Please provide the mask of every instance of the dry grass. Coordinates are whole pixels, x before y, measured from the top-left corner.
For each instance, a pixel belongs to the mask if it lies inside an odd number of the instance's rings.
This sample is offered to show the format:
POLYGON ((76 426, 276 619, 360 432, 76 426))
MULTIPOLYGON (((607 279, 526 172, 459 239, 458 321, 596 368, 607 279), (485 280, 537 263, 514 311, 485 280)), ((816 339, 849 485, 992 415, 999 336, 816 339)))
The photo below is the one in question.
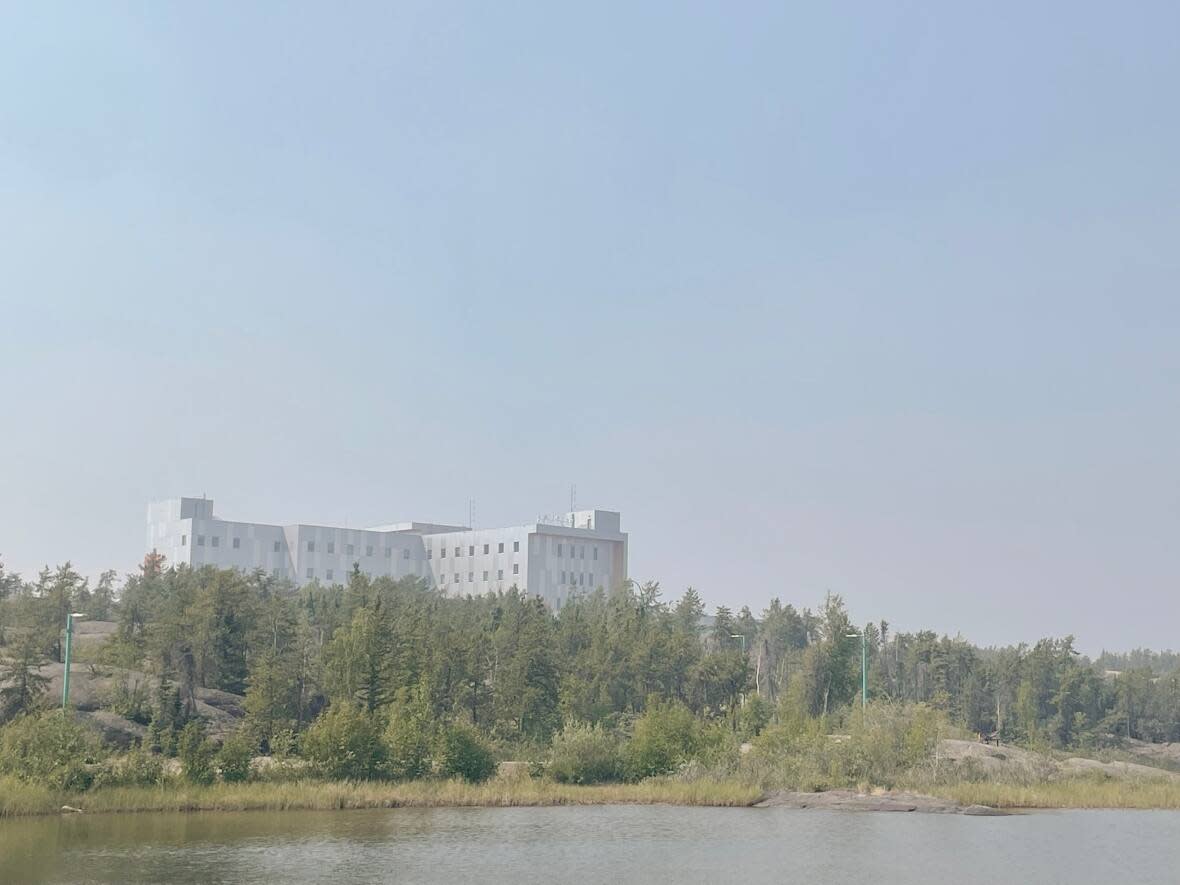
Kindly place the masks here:
POLYGON ((966 805, 979 804, 1000 808, 1057 809, 1180 809, 1180 782, 1163 779, 1114 779, 1102 777, 1078 777, 1022 784, 993 781, 968 781, 927 787, 926 792, 966 805))
POLYGON ((371 808, 484 806, 489 807, 625 804, 663 804, 717 806, 747 806, 759 798, 757 789, 734 783, 710 782, 684 783, 660 780, 625 785, 579 786, 555 784, 544 780, 518 779, 496 779, 479 785, 456 781, 420 781, 404 783, 299 781, 282 783, 217 784, 206 787, 177 784, 154 787, 115 787, 98 789, 82 794, 57 793, 11 779, 0 780, 0 816, 57 813, 63 805, 70 805, 91 813, 163 811, 325 810, 371 808))

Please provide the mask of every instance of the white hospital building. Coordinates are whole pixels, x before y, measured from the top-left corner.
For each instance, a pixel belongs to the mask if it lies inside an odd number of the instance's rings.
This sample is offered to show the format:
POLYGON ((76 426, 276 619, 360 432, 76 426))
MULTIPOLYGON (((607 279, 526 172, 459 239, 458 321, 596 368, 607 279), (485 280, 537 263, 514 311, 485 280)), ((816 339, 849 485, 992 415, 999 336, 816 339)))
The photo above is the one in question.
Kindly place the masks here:
POLYGON ((274 525, 226 520, 215 516, 211 498, 176 498, 150 504, 147 515, 147 550, 166 556, 166 565, 214 566, 251 572, 257 569, 299 585, 315 581, 326 584, 346 582, 354 565, 368 576, 416 577, 451 595, 481 594, 516 587, 540 597, 556 611, 572 593, 617 586, 627 579, 627 534, 620 531, 620 513, 601 510, 576 511, 557 518, 519 526, 490 529, 411 522, 356 529, 303 524, 274 525))

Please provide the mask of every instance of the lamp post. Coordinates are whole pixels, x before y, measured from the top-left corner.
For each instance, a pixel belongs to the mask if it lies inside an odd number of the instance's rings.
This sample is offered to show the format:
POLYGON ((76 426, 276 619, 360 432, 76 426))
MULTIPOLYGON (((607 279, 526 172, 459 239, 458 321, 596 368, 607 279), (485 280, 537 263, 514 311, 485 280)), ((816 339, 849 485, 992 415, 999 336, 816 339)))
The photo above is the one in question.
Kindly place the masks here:
POLYGON ((743 634, 730 634, 730 638, 738 638, 741 640, 741 644, 743 655, 746 651, 746 636, 743 634))
POLYGON ((64 659, 62 712, 66 712, 69 696, 73 625, 75 620, 87 618, 86 614, 72 612, 67 614, 64 659))
POLYGON ((865 631, 862 630, 858 632, 849 632, 844 635, 848 638, 855 638, 859 636, 861 640, 862 652, 862 683, 861 687, 862 703, 862 712, 867 706, 867 641, 865 631))

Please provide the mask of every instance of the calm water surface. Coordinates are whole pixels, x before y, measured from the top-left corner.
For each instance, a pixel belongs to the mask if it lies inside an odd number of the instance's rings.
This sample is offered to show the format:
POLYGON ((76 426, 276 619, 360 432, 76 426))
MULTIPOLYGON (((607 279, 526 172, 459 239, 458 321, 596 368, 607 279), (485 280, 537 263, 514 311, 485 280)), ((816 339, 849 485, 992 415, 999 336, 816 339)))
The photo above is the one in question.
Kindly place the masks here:
POLYGON ((1047 812, 999 818, 883 813, 848 813, 775 809, 722 809, 655 807, 578 807, 537 809, 411 809, 328 812, 98 815, 0 821, 0 883, 145 883, 466 882, 499 883, 663 882, 896 883, 1061 883, 1071 885, 1180 883, 1180 812, 1047 812))

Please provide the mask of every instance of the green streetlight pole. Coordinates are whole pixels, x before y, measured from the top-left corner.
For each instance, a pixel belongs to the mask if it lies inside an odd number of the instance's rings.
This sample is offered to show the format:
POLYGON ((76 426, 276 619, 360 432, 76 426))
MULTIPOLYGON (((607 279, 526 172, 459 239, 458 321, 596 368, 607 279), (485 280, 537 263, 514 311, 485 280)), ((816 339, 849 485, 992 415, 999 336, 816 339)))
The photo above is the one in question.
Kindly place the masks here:
POLYGON ((851 632, 844 634, 848 638, 854 638, 859 636, 861 640, 862 650, 862 711, 867 707, 867 640, 865 630, 857 632, 851 632))
POLYGON ((76 619, 83 619, 87 617, 84 613, 67 613, 64 660, 62 712, 66 712, 69 696, 71 661, 73 628, 73 624, 76 619))

